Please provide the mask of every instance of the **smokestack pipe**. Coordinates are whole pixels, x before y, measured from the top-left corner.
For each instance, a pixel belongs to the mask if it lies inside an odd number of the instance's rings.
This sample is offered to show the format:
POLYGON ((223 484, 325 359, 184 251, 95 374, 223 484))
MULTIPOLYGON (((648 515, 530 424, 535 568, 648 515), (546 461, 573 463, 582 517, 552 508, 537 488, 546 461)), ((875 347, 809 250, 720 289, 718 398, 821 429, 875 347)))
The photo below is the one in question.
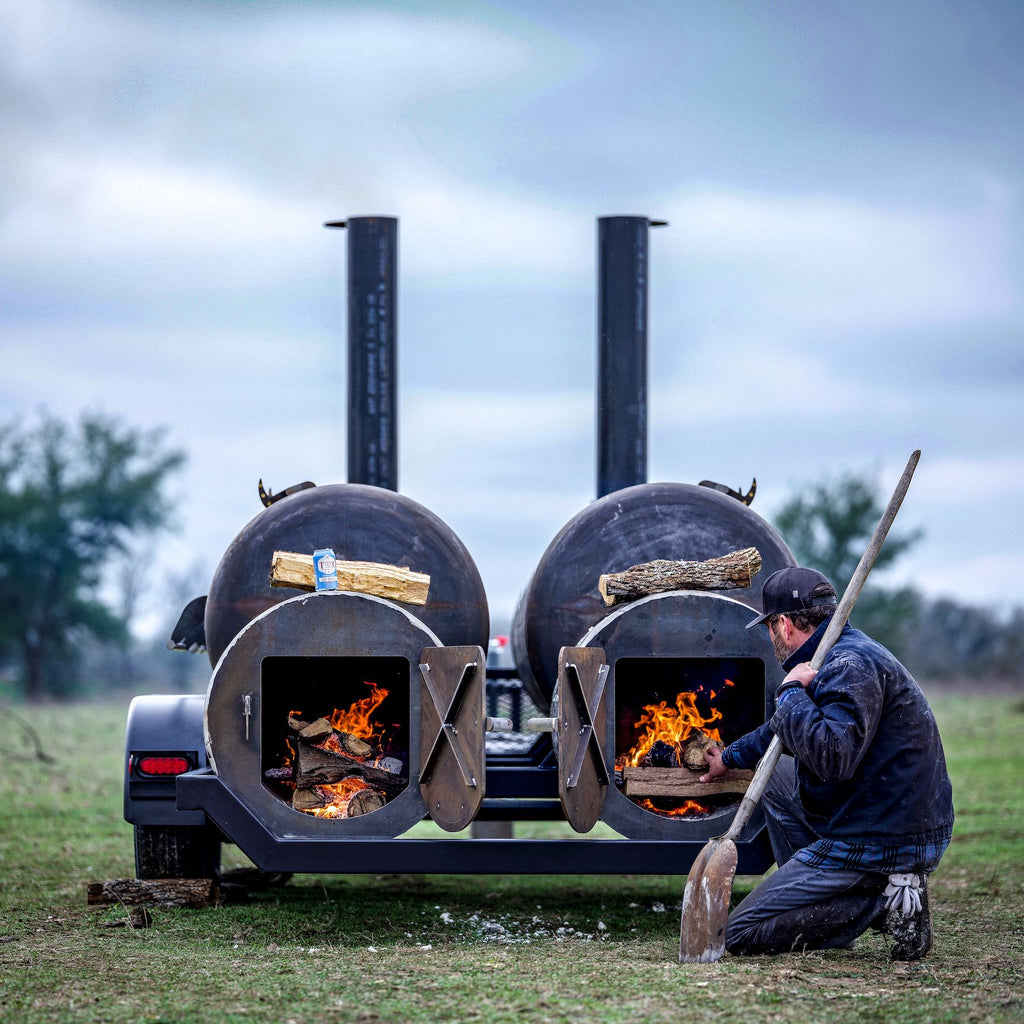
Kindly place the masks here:
POLYGON ((611 216, 598 218, 598 336, 597 497, 647 481, 647 380, 649 229, 668 223, 639 216, 611 216))
POLYGON ((398 491, 397 413, 396 392, 397 370, 396 358, 397 256, 398 219, 394 217, 368 216, 327 223, 326 227, 347 228, 348 385, 347 474, 349 482, 372 485, 398 491))

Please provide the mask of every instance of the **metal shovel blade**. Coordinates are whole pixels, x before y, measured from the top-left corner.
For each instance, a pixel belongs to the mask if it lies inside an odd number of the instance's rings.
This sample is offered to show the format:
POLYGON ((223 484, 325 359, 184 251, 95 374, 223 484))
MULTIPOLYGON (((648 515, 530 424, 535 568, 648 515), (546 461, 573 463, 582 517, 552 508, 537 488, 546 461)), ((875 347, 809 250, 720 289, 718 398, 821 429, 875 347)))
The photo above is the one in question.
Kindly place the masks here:
POLYGON ((712 839, 704 848, 695 860, 687 877, 683 898, 680 937, 680 962, 716 962, 724 955, 725 939, 733 881, 737 866, 737 847, 732 839, 712 839))

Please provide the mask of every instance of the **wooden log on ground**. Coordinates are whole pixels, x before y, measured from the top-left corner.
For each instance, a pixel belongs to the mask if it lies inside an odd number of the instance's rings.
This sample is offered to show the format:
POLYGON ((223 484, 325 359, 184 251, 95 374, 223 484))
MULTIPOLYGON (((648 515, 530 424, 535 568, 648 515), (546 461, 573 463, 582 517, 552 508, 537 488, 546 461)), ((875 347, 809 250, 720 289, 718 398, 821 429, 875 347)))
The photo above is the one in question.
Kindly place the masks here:
POLYGON ((107 880, 101 883, 89 883, 87 887, 87 904, 91 906, 104 905, 126 905, 155 904, 164 906, 203 907, 216 903, 219 896, 216 880, 211 878, 185 879, 181 878, 151 879, 120 878, 107 880))
MULTIPOLYGON (((338 590, 369 594, 398 602, 421 606, 427 604, 430 582, 430 575, 412 571, 407 567, 360 561, 337 561, 338 590)), ((270 584, 275 587, 289 587, 310 591, 315 590, 315 578, 312 554, 275 551, 272 557, 270 584)))
POLYGON ((753 771, 732 769, 727 774, 707 783, 699 782, 702 771, 683 768, 644 767, 626 767, 622 772, 625 783, 625 795, 632 797, 677 797, 681 799, 698 799, 704 797, 745 793, 753 776, 753 771))
POLYGON ((681 589, 710 590, 748 588, 761 567, 762 559, 756 548, 750 547, 704 561, 683 561, 657 560, 633 566, 620 572, 604 574, 599 577, 598 588, 606 605, 633 600, 652 594, 681 589))

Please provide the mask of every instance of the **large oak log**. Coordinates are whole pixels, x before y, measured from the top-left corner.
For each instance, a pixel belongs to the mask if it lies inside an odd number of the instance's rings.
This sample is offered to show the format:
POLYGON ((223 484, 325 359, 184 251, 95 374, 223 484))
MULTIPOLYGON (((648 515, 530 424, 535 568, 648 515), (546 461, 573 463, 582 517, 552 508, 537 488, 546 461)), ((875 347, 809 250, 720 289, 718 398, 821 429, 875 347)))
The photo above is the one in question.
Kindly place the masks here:
MULTIPOLYGON (((337 561, 338 590, 374 595, 398 602, 421 606, 427 604, 430 582, 430 575, 412 571, 407 567, 360 561, 337 561)), ((315 590, 313 555, 275 550, 273 555, 270 576, 271 587, 289 587, 311 591, 315 590)))
POLYGON ((178 878, 156 879, 142 879, 123 878, 107 880, 101 883, 89 883, 87 887, 87 905, 122 905, 155 904, 166 906, 203 907, 216 903, 219 895, 216 881, 211 878, 187 879, 178 878))
POLYGON ((753 771, 732 769, 727 774, 707 783, 699 782, 702 771, 683 768, 641 767, 626 767, 622 772, 625 783, 625 795, 633 797, 673 797, 695 799, 703 797, 745 793, 753 776, 753 771))
POLYGON ((709 590, 747 588, 763 564, 757 548, 750 547, 704 561, 683 561, 657 560, 633 566, 620 572, 604 574, 599 577, 598 587, 606 605, 633 600, 655 593, 681 589, 709 590))

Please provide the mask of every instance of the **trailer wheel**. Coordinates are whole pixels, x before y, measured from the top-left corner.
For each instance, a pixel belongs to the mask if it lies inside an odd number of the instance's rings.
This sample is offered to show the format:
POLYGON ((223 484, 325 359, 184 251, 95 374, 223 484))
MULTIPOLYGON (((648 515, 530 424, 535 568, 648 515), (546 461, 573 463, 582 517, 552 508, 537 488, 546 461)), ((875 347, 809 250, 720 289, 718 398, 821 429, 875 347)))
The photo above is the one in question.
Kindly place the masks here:
POLYGON ((166 878, 212 878, 219 868, 221 845, 218 833, 209 826, 158 826, 136 825, 134 829, 136 876, 141 879, 166 878))

